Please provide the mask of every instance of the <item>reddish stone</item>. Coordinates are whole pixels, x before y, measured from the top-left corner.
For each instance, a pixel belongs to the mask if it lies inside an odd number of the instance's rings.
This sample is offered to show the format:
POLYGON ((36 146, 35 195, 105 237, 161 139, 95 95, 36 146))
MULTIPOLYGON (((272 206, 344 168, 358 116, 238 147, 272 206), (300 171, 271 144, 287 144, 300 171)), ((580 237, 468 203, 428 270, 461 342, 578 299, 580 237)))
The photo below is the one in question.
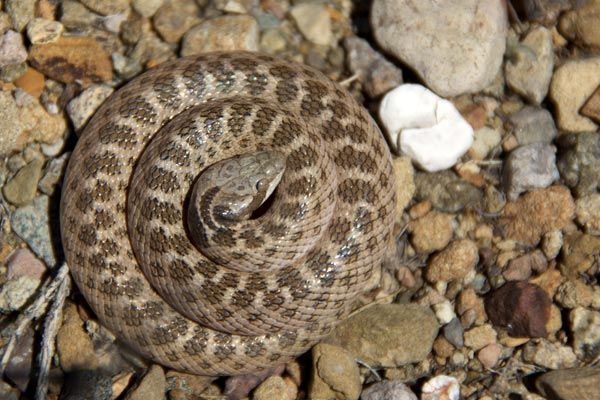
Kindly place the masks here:
POLYGON ((551 300, 543 289, 537 285, 521 281, 510 281, 487 296, 485 303, 485 309, 490 319, 495 325, 506 326, 510 335, 520 337, 546 337, 548 333, 546 328, 550 315, 551 300))

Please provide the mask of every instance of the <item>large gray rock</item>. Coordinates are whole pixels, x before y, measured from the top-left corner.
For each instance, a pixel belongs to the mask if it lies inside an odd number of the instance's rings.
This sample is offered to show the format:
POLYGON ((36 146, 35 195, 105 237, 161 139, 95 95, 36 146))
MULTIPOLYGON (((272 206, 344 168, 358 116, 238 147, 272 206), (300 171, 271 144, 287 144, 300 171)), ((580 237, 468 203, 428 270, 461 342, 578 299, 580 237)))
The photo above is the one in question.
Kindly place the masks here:
POLYGON ((374 0, 371 11, 371 23, 375 38, 382 48, 415 70, 428 87, 442 96, 451 96, 478 91, 490 85, 496 76, 501 66, 505 49, 507 26, 507 17, 504 3, 494 0, 464 0, 448 2, 429 0, 414 2, 408 2, 401 0, 374 0))

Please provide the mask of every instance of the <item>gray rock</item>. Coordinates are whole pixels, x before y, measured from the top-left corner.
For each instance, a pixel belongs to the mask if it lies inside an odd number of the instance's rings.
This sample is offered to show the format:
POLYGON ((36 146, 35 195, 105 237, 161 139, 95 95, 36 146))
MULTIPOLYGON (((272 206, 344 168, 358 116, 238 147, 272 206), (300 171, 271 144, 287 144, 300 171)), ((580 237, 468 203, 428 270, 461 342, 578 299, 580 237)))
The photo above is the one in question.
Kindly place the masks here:
POLYGON ((459 349, 463 348, 464 342, 464 329, 458 318, 455 318, 443 327, 443 333, 446 340, 459 349))
POLYGON ((70 153, 66 153, 58 158, 52 159, 48 164, 44 173, 43 177, 39 180, 38 187, 41 192, 50 196, 54 195, 57 191, 58 186, 62 179, 69 157, 70 153))
POLYGON ((13 150, 16 144, 18 136, 21 130, 21 127, 19 121, 17 105, 14 99, 8 91, 0 91, 0 121, 2 121, 2 129, 0 129, 0 155, 4 155, 13 150))
POLYGON ((8 66, 23 63, 27 58, 27 51, 23 43, 22 35, 12 30, 9 30, 0 37, 0 68, 4 68, 8 66))
POLYGON ((19 276, 4 283, 0 291, 0 312, 4 313, 8 313, 21 310, 25 306, 26 306, 39 287, 41 282, 41 278, 32 276, 19 276))
POLYGON ((203 53, 208 51, 229 50, 237 50, 258 51, 259 47, 259 33, 257 21, 251 16, 247 15, 228 15, 206 20, 189 30, 184 36, 181 51, 181 56, 185 56, 203 53))
POLYGON ((510 53, 512 56, 506 64, 505 73, 507 85, 515 92, 523 97, 531 103, 536 104, 540 104, 548 92, 550 82, 552 78, 554 63, 553 59, 554 55, 553 49, 552 34, 549 29, 542 27, 537 27, 529 32, 518 45, 513 45, 510 53))
POLYGON ((346 51, 348 67, 353 74, 359 74, 359 78, 363 84, 366 94, 371 98, 375 98, 403 83, 402 71, 393 64, 385 59, 381 54, 373 49, 366 40, 355 36, 350 36, 344 39, 343 44, 346 51))
POLYGON ((370 386, 361 393, 361 400, 418 400, 417 396, 413 393, 409 387, 400 381, 392 380, 383 380, 385 381, 378 382, 370 386))
POLYGON ((4 3, 4 7, 10 18, 11 23, 13 28, 19 32, 23 30, 27 24, 34 16, 36 0, 6 0, 4 3))
POLYGON ((68 114, 72 122, 75 129, 78 130, 83 127, 89 118, 104 101, 109 96, 113 93, 114 89, 105 85, 96 84, 83 91, 80 95, 70 101, 66 108, 68 114))
POLYGON ((64 0, 61 4, 61 12, 62 10, 61 22, 68 31, 85 32, 91 31, 92 27, 101 23, 101 17, 98 15, 92 12, 82 4, 75 0, 64 0))
MULTIPOLYGON (((59 248, 54 241, 58 241, 58 232, 53 232, 50 224, 50 214, 53 214, 53 220, 58 218, 50 207, 50 198, 44 194, 36 198, 28 205, 17 209, 11 216, 11 225, 15 233, 25 241, 36 255, 42 259, 48 266, 52 267, 57 264, 57 255, 54 250, 59 248)), ((57 221, 53 226, 58 226, 57 221)))
POLYGON ((415 179, 417 190, 416 196, 418 200, 429 200, 436 209, 451 213, 457 212, 467 206, 475 204, 483 198, 482 193, 473 185, 459 178, 450 170, 433 173, 417 173, 415 179))
POLYGON ((34 337, 35 333, 32 325, 28 325, 22 335, 18 337, 17 342, 5 371, 5 375, 15 384, 17 388, 23 392, 26 391, 32 377, 32 373, 34 358, 34 337))
POLYGON ((323 342, 345 348, 357 358, 374 367, 396 367, 410 363, 422 361, 431 351, 433 342, 437 335, 439 327, 438 321, 432 311, 428 308, 411 304, 391 304, 387 305, 376 305, 342 322, 323 342))
POLYGON ((596 193, 600 187, 600 135, 596 132, 587 132, 583 133, 564 135, 559 138, 557 144, 559 148, 558 168, 562 178, 567 186, 572 189, 576 197, 582 197, 586 195, 596 193))
POLYGON ((553 141, 557 134, 557 129, 552 116, 548 110, 536 107, 526 106, 518 112, 510 116, 509 123, 512 128, 513 133, 518 141, 519 145, 525 145, 535 143, 544 143, 549 144, 553 141))
POLYGON ((54 42, 58 40, 64 30, 64 26, 58 21, 53 21, 42 18, 34 18, 27 24, 27 36, 32 44, 41 44, 54 42))
POLYGON ((24 75, 27 69, 27 65, 24 61, 23 63, 13 64, 0 68, 0 80, 7 82, 12 82, 24 75))
POLYGON ((596 366, 566 369, 548 372, 542 375, 537 378, 535 384, 541 394, 552 400, 598 399, 598 382, 600 382, 600 364, 596 366))
POLYGON ((399 0, 375 0, 372 5, 370 19, 375 38, 381 47, 412 68, 423 80, 428 87, 442 96, 453 96, 482 90, 493 82, 501 66, 504 53, 507 22, 506 10, 502 3, 492 0, 469 0, 458 2, 441 2, 429 0, 416 3, 399 0))
POLYGON ((294 6, 290 11, 290 15, 296 24, 299 30, 306 39, 315 44, 325 46, 331 45, 333 41, 333 37, 330 17, 325 5, 319 2, 303 3, 294 6))
POLYGON ((586 309, 587 308, 579 307, 572 310, 569 314, 570 329, 573 336, 573 346, 577 355, 584 360, 591 361, 600 356, 600 312, 586 309))
POLYGON ((44 161, 39 158, 35 158, 18 171, 16 175, 4 186, 3 193, 6 200, 17 206, 22 206, 29 203, 35 196, 37 189, 37 185, 40 178, 44 161))
POLYGON ((505 163, 503 173, 503 186, 509 200, 515 201, 521 193, 531 190, 545 188, 551 185, 555 180, 559 179, 559 173, 556 166, 555 157, 556 147, 542 143, 535 143, 519 147, 511 153, 505 163))

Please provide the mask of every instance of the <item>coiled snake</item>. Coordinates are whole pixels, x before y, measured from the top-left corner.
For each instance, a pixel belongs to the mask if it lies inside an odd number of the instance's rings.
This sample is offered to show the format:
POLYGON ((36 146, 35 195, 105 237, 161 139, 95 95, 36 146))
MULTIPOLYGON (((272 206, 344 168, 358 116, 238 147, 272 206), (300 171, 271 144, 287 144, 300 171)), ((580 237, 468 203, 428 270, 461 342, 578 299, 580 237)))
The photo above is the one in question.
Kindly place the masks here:
POLYGON ((304 65, 256 53, 234 52, 209 54, 168 62, 137 77, 110 97, 87 124, 71 156, 63 186, 60 221, 66 257, 78 287, 103 324, 145 356, 174 369, 208 376, 235 375, 260 370, 286 361, 303 352, 329 332, 336 322, 346 317, 350 303, 362 290, 381 260, 391 232, 395 203, 395 190, 390 155, 382 135, 370 116, 346 91, 319 72, 304 65))

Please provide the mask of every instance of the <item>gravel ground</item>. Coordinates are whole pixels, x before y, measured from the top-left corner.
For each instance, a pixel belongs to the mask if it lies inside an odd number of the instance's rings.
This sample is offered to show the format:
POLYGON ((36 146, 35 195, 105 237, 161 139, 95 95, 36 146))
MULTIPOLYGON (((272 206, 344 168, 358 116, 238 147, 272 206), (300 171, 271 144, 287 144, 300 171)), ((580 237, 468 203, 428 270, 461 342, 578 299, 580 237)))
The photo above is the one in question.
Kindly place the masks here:
POLYGON ((0 399, 27 399, 39 391, 51 399, 203 399, 228 398, 273 399, 600 399, 600 285, 600 1, 553 0, 420 2, 415 4, 400 0, 347 1, 217 0, 0 0, 0 239, 0 346, 2 350, 0 399), (448 143, 467 143, 453 155, 450 169, 440 160, 454 150, 430 139, 416 156, 397 140, 398 131, 382 124, 393 151, 399 201, 394 244, 367 292, 356 303, 357 311, 311 352, 263 376, 213 380, 172 371, 145 362, 122 346, 101 326, 65 274, 57 216, 62 175, 80 131, 97 107, 117 88, 145 70, 176 57, 226 49, 260 51, 306 63, 342 83, 379 119, 378 109, 385 94, 402 84, 421 84, 433 92, 436 108, 443 97, 467 129, 462 132, 442 129, 448 143), (50 366, 47 387, 38 380, 46 364, 50 366))

